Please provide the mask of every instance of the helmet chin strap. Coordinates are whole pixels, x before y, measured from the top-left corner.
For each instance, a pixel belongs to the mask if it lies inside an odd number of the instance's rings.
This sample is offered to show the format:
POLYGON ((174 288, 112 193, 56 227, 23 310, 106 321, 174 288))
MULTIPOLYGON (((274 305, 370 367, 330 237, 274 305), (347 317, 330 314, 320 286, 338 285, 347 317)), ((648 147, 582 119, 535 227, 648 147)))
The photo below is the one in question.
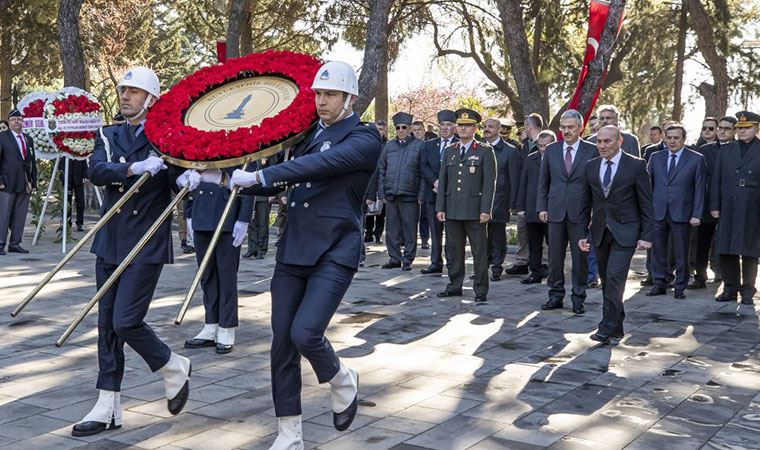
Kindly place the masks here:
POLYGON ((132 121, 135 120, 148 110, 149 104, 153 97, 153 95, 152 94, 148 94, 142 107, 138 113, 132 116, 125 116, 125 117, 128 121, 132 121))
POLYGON ((337 122, 345 118, 346 114, 349 110, 349 109, 351 98, 354 97, 350 94, 348 94, 342 108, 342 110, 335 122, 337 122))

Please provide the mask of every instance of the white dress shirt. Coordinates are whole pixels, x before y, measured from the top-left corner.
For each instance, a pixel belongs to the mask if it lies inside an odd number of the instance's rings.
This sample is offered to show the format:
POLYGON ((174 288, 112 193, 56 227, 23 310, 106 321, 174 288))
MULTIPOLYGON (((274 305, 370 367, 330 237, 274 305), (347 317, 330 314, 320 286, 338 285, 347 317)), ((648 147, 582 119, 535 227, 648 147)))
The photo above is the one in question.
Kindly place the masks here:
POLYGON ((20 133, 13 132, 13 134, 16 140, 20 155, 21 155, 23 160, 25 157, 23 149, 26 148, 28 153, 28 145, 26 145, 26 141, 23 142, 23 148, 21 140, 23 139, 23 135, 20 133))

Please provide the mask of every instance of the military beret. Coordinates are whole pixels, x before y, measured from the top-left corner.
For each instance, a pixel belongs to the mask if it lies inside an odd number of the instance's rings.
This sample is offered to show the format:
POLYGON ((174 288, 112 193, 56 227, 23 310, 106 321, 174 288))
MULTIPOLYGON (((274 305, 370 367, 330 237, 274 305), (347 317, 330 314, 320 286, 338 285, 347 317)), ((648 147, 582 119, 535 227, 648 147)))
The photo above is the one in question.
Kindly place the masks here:
POLYGON ((456 114, 454 111, 450 110, 442 110, 437 113, 437 119, 439 123, 444 122, 448 122, 455 123, 456 121, 456 114))
POLYGON ((456 123, 459 125, 473 125, 479 123, 482 119, 479 113, 473 110, 465 108, 456 110, 456 123))
POLYGON ((760 124, 760 115, 752 112, 746 111, 741 111, 736 113, 737 122, 734 127, 741 128, 749 128, 760 124))
POLYGON ((8 117, 8 118, 15 117, 23 117, 22 113, 17 109, 13 109, 9 112, 8 117))
POLYGON ((413 121, 413 115, 403 112, 399 112, 394 114, 392 118, 394 125, 411 125, 413 121))

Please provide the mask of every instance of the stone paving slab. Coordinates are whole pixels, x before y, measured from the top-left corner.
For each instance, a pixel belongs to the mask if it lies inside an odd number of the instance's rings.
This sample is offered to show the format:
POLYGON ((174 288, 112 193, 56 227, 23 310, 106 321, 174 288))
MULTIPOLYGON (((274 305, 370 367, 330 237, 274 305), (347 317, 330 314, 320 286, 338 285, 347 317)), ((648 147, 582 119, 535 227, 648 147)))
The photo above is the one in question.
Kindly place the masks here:
MULTIPOLYGON (((358 272, 326 335, 343 359, 361 373, 360 412, 350 430, 342 433, 333 429, 328 388, 318 383, 307 361, 302 362, 305 447, 311 449, 480 449, 753 449, 760 448, 760 322, 755 308, 711 301, 719 286, 711 283, 705 291, 687 291, 687 299, 678 301, 669 296, 647 298, 638 282, 643 275, 644 254, 637 252, 626 288, 626 337, 616 346, 600 346, 588 338, 601 316, 601 290, 588 290, 587 313, 577 317, 567 310, 540 311, 547 297, 545 285, 524 286, 513 276, 492 284, 487 305, 474 305, 470 281, 465 284, 465 297, 440 299, 434 295, 445 286, 446 278, 421 275, 418 270, 428 265, 429 252, 421 250, 411 273, 378 268, 387 258, 383 245, 369 245, 367 265, 358 272)), ((197 294, 181 327, 172 322, 194 273, 195 259, 175 249, 176 263, 165 267, 147 320, 173 350, 192 358, 194 370, 189 401, 182 415, 172 416, 166 411, 162 382, 130 348, 125 349, 126 369, 122 389, 124 428, 79 439, 70 436, 70 426, 83 417, 95 401, 97 315, 93 310, 62 348, 52 344, 94 293, 94 257, 86 251, 76 256, 17 319, 7 314, 62 257, 49 232, 29 255, 8 254, 0 262, 0 447, 12 449, 267 449, 276 436, 276 420, 270 392, 269 343, 271 338, 269 281, 272 272, 274 248, 266 259, 240 261, 240 323, 234 352, 219 356, 211 349, 185 350, 181 344, 201 328, 204 313, 197 294)), ((30 242, 33 230, 28 227, 25 242, 30 242)))

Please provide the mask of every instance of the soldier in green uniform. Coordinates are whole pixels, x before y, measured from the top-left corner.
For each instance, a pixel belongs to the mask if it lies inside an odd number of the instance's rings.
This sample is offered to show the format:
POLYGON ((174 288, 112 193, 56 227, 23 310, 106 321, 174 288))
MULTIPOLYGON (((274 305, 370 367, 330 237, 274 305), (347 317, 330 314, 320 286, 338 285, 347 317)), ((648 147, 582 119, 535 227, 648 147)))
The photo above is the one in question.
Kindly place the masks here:
POLYGON ((481 120, 481 116, 476 112, 469 109, 458 109, 456 113, 457 134, 461 140, 445 149, 439 173, 436 204, 437 220, 445 221, 446 235, 446 254, 449 264, 449 283, 444 291, 438 294, 438 297, 461 296, 465 269, 465 243, 469 239, 474 261, 474 288, 477 302, 485 302, 488 291, 488 255, 487 224, 491 218, 496 182, 496 160, 494 151, 490 146, 473 140, 477 125, 481 120))

